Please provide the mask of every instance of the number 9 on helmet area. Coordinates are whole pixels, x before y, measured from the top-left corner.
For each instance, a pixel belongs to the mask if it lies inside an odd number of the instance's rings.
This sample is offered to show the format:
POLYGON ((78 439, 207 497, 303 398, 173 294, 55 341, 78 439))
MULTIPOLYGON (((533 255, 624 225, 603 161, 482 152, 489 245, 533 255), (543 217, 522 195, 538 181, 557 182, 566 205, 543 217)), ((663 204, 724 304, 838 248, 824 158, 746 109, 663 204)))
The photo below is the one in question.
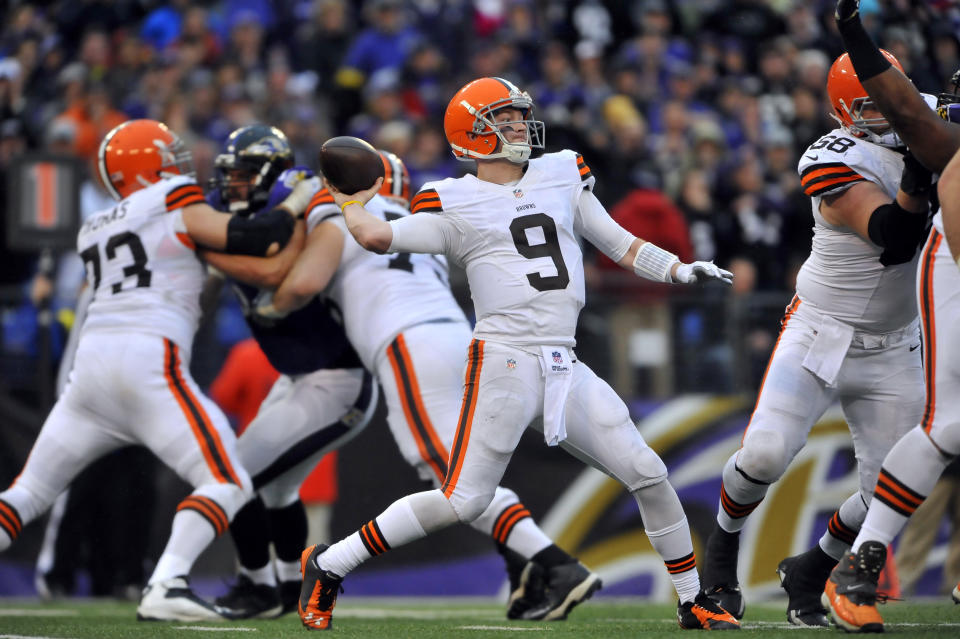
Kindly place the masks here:
POLYGON ((371 188, 378 178, 384 177, 384 166, 380 156, 376 149, 368 143, 356 137, 341 136, 329 139, 321 146, 319 161, 321 171, 331 185, 344 194, 351 194, 371 188))

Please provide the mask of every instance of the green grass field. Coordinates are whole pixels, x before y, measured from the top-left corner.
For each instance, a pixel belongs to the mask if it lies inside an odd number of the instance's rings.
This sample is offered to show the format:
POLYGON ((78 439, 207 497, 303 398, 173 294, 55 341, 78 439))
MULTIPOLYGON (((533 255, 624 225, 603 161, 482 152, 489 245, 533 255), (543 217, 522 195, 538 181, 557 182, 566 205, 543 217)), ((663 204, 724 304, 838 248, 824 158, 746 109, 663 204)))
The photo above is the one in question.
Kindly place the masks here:
MULTIPOLYGON (((587 603, 577 608, 566 622, 541 623, 513 622, 505 620, 502 605, 473 599, 412 599, 366 599, 342 602, 336 609, 334 629, 324 636, 348 638, 404 638, 421 639, 501 637, 526 637, 595 639, 638 638, 653 639, 687 633, 676 626, 674 606, 606 599, 587 603)), ((24 600, 0 600, 0 639, 53 638, 92 639, 190 637, 204 638, 227 637, 262 637, 279 638, 308 636, 295 615, 273 620, 215 623, 148 623, 135 621, 135 604, 87 600, 71 600, 50 604, 24 600)), ((946 601, 889 603, 881 609, 887 624, 886 632, 902 637, 937 637, 941 639, 960 636, 960 607, 946 601)), ((808 637, 840 636, 841 631, 834 629, 805 630, 792 627, 784 620, 782 604, 750 605, 742 634, 776 638, 800 639, 808 637)))

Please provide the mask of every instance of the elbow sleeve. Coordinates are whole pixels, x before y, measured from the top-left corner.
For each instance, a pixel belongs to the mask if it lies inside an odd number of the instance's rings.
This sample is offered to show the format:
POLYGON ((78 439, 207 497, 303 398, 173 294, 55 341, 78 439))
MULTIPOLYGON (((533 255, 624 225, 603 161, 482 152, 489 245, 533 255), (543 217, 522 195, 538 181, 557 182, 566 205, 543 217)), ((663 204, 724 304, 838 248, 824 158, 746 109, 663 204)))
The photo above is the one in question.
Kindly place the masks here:
POLYGON ((870 240, 884 249, 880 257, 881 264, 887 266, 905 263, 912 260, 917 248, 926 235, 927 215, 907 212, 894 201, 875 209, 868 222, 868 233, 870 240))
POLYGON ((295 221, 289 213, 281 209, 274 209, 264 214, 250 217, 233 216, 227 225, 227 233, 226 252, 231 253, 262 257, 267 255, 269 248, 276 242, 282 250, 293 234, 295 221))

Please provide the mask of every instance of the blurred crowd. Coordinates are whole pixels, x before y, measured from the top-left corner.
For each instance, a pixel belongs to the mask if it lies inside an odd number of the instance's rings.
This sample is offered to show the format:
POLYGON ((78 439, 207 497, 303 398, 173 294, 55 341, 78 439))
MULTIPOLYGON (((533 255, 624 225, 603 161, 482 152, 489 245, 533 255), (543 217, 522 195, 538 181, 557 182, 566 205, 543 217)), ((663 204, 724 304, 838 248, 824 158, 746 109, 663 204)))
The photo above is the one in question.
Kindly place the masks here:
MULTIPOLYGON (((546 149, 573 148, 581 152, 598 180, 597 195, 623 225, 687 259, 714 260, 736 272, 736 292, 792 290, 794 273, 809 251, 812 222, 795 167, 805 147, 834 126, 825 90, 828 67, 843 50, 833 22, 834 0, 369 0, 349 2, 345 0, 69 0, 18 2, 8 1, 0 45, 0 173, 24 149, 57 150, 93 161, 101 135, 126 118, 149 117, 164 121, 191 145, 201 185, 211 176, 213 158, 231 129, 258 121, 277 125, 288 134, 300 164, 315 166, 319 146, 332 135, 355 135, 404 158, 416 189, 426 181, 461 174, 469 168, 453 159, 444 138, 441 119, 449 97, 465 82, 478 76, 502 76, 529 90, 547 127, 546 149)), ((960 8, 949 0, 862 0, 860 13, 878 43, 895 54, 920 91, 942 92, 960 63, 960 8)), ((26 283, 37 268, 37 256, 10 254, 4 261, 3 284, 26 283)), ((79 272, 77 264, 50 283, 58 302, 69 303, 79 272)), ((105 202, 91 171, 82 207, 87 214, 105 202)), ((615 268, 599 259, 590 277, 616 279, 615 268)))

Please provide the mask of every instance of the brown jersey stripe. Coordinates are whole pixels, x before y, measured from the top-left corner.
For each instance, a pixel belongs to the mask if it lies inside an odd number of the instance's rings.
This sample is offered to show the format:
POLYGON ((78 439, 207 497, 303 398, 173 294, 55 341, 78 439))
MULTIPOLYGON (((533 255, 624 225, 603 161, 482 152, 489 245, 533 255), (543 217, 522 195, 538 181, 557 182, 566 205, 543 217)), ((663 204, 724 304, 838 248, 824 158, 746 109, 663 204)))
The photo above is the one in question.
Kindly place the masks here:
POLYGON ((22 520, 16 509, 5 500, 0 499, 0 524, 7 533, 11 540, 15 540, 19 535, 22 530, 22 520))
POLYGON ((165 338, 165 359, 164 372, 169 388, 176 399, 200 447, 209 468, 215 479, 221 483, 241 484, 223 448, 220 438, 202 405, 196 398, 185 381, 180 370, 180 362, 178 348, 174 342, 165 338))
POLYGON ((195 184, 187 184, 177 187, 167 194, 165 201, 167 210, 170 211, 186 206, 188 201, 191 203, 196 203, 197 199, 204 202, 203 193, 199 186, 195 184))
POLYGON ((926 389, 924 410, 920 424, 923 430, 929 434, 934 420, 936 405, 936 378, 935 374, 937 365, 936 349, 935 314, 933 294, 933 273, 935 258, 943 237, 935 227, 931 230, 922 254, 919 271, 920 311, 922 333, 925 385, 926 389))
POLYGON ((816 197, 827 193, 840 185, 858 182, 866 180, 858 174, 852 174, 838 177, 832 177, 828 179, 816 180, 808 186, 804 187, 804 193, 810 197, 816 197))
POLYGON ((848 545, 852 545, 857 535, 857 531, 852 529, 842 522, 839 516, 839 512, 835 512, 828 523, 828 530, 831 535, 842 542, 848 545))
POLYGON ((176 232, 176 236, 179 241, 185 246, 191 250, 195 250, 196 246, 192 238, 188 234, 180 232, 176 232))
POLYGON ((442 212, 442 203, 436 190, 432 189, 427 189, 416 194, 411 202, 411 211, 413 214, 423 212, 442 212))
POLYGON ((687 555, 678 559, 665 561, 664 563, 667 569, 670 574, 677 574, 688 571, 696 567, 696 560, 695 553, 692 552, 687 555))
POLYGON ((461 470, 469 440, 474 412, 476 407, 483 356, 483 341, 474 339, 470 344, 465 379, 465 387, 460 416, 452 450, 448 463, 448 472, 442 488, 445 496, 450 497, 454 490, 461 470))
POLYGON ((393 372, 407 424, 416 443, 421 457, 429 466, 441 483, 446 478, 448 453, 434 428, 424 407, 413 364, 402 333, 388 346, 387 353, 393 372))
POLYGON ((769 359, 759 388, 755 405, 741 439, 741 446, 754 416, 757 406, 762 395, 765 381, 770 368, 771 363, 778 347, 782 336, 793 314, 799 306, 801 302, 800 298, 795 294, 790 303, 786 308, 784 316, 781 320, 780 332, 774 346, 769 359))

